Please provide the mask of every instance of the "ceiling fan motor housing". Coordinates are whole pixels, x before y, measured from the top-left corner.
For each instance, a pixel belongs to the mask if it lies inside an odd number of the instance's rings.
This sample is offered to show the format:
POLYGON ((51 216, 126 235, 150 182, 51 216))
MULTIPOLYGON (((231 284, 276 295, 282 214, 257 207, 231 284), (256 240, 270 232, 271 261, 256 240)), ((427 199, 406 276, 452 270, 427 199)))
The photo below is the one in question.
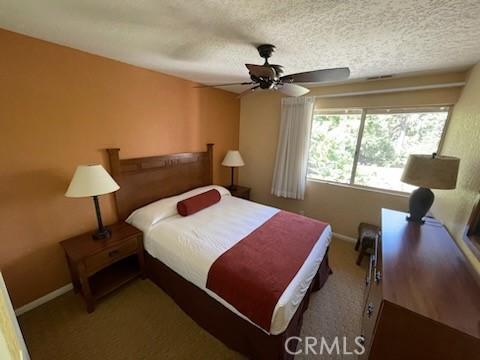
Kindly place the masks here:
POLYGON ((263 89, 268 90, 266 89, 271 89, 273 88, 275 83, 270 79, 266 80, 261 80, 259 84, 260 84, 260 88, 263 89))
POLYGON ((265 90, 273 88, 275 84, 275 80, 269 78, 259 77, 252 74, 251 73, 250 77, 252 81, 258 84, 259 84, 260 88, 265 90))

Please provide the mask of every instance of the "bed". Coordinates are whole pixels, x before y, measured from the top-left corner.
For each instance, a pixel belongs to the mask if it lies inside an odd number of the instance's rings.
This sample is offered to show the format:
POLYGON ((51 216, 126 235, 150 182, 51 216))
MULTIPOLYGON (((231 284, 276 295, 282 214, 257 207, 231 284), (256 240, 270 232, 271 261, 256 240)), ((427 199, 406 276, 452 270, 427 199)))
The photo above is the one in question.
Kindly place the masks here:
MULTIPOLYGON (((119 217, 143 231, 146 261, 147 276, 170 295, 179 306, 200 325, 231 348, 251 358, 288 359, 293 357, 293 353, 285 350, 285 340, 300 333, 303 314, 307 308, 311 292, 321 288, 331 272, 329 267, 327 254, 331 235, 330 225, 323 230, 303 263, 276 303, 268 326, 262 326, 239 307, 207 286, 213 264, 225 253, 250 234, 280 214, 277 209, 234 197, 224 188, 212 185, 213 144, 207 144, 207 152, 185 153, 151 157, 119 160, 119 149, 108 149, 112 175, 120 185, 120 189, 116 194, 116 204, 119 217), (177 202, 212 189, 218 191, 221 197, 218 203, 190 216, 184 217, 175 212, 177 202)), ((297 344, 295 339, 287 344, 294 351, 297 344)))

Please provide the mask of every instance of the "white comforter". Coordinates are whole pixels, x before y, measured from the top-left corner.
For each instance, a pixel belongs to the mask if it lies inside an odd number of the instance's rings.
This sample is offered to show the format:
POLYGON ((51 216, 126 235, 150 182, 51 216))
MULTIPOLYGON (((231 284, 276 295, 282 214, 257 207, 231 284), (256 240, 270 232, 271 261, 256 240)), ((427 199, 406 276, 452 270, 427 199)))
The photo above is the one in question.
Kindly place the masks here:
MULTIPOLYGON (((148 225, 151 220, 145 221, 145 216, 138 210, 126 220, 141 229, 144 233, 144 245, 147 252, 162 262, 184 278, 197 286, 231 310, 240 316, 250 321, 227 302, 206 288, 207 278, 210 267, 216 259, 279 211, 278 209, 233 197, 225 191, 220 202, 190 216, 182 217, 176 213, 170 216, 162 216, 160 220, 153 224, 148 225)), ((286 329, 291 319, 302 300, 324 256, 331 239, 331 229, 329 225, 324 231, 305 262, 295 277, 280 298, 275 308, 270 329, 270 334, 280 334, 286 329)), ((171 202, 176 204, 177 199, 171 202)))

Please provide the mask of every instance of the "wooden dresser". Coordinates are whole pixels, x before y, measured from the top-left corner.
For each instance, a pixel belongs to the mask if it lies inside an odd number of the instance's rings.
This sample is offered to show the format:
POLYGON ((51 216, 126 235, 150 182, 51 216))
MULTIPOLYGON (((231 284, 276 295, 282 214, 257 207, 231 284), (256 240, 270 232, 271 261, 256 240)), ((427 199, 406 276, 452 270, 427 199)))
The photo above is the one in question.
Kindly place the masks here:
POLYGON ((366 353, 360 359, 382 360, 399 359, 432 359, 436 360, 449 359, 480 359, 480 287, 478 279, 446 229, 436 219, 430 219, 423 225, 406 222, 406 213, 383 209, 382 216, 381 236, 377 240, 375 255, 371 257, 369 272, 367 276, 367 290, 362 325, 366 353))

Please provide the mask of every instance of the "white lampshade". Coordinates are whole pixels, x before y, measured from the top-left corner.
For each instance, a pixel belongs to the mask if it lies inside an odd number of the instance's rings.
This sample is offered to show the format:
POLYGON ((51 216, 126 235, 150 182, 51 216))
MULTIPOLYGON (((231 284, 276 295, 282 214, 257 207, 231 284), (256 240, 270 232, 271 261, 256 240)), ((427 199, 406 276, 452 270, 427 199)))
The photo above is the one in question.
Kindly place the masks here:
POLYGON ((222 163, 223 166, 234 167, 240 167, 245 165, 243 160, 238 150, 229 150, 226 155, 222 163))
POLYGON ((120 187, 103 167, 102 165, 79 165, 76 170, 68 188, 65 194, 66 197, 84 197, 95 196, 110 193, 118 190, 120 187))
POLYGON ((427 155, 411 154, 408 159, 402 175, 401 181, 408 184, 431 189, 454 189, 456 186, 457 177, 460 159, 453 157, 427 155))

